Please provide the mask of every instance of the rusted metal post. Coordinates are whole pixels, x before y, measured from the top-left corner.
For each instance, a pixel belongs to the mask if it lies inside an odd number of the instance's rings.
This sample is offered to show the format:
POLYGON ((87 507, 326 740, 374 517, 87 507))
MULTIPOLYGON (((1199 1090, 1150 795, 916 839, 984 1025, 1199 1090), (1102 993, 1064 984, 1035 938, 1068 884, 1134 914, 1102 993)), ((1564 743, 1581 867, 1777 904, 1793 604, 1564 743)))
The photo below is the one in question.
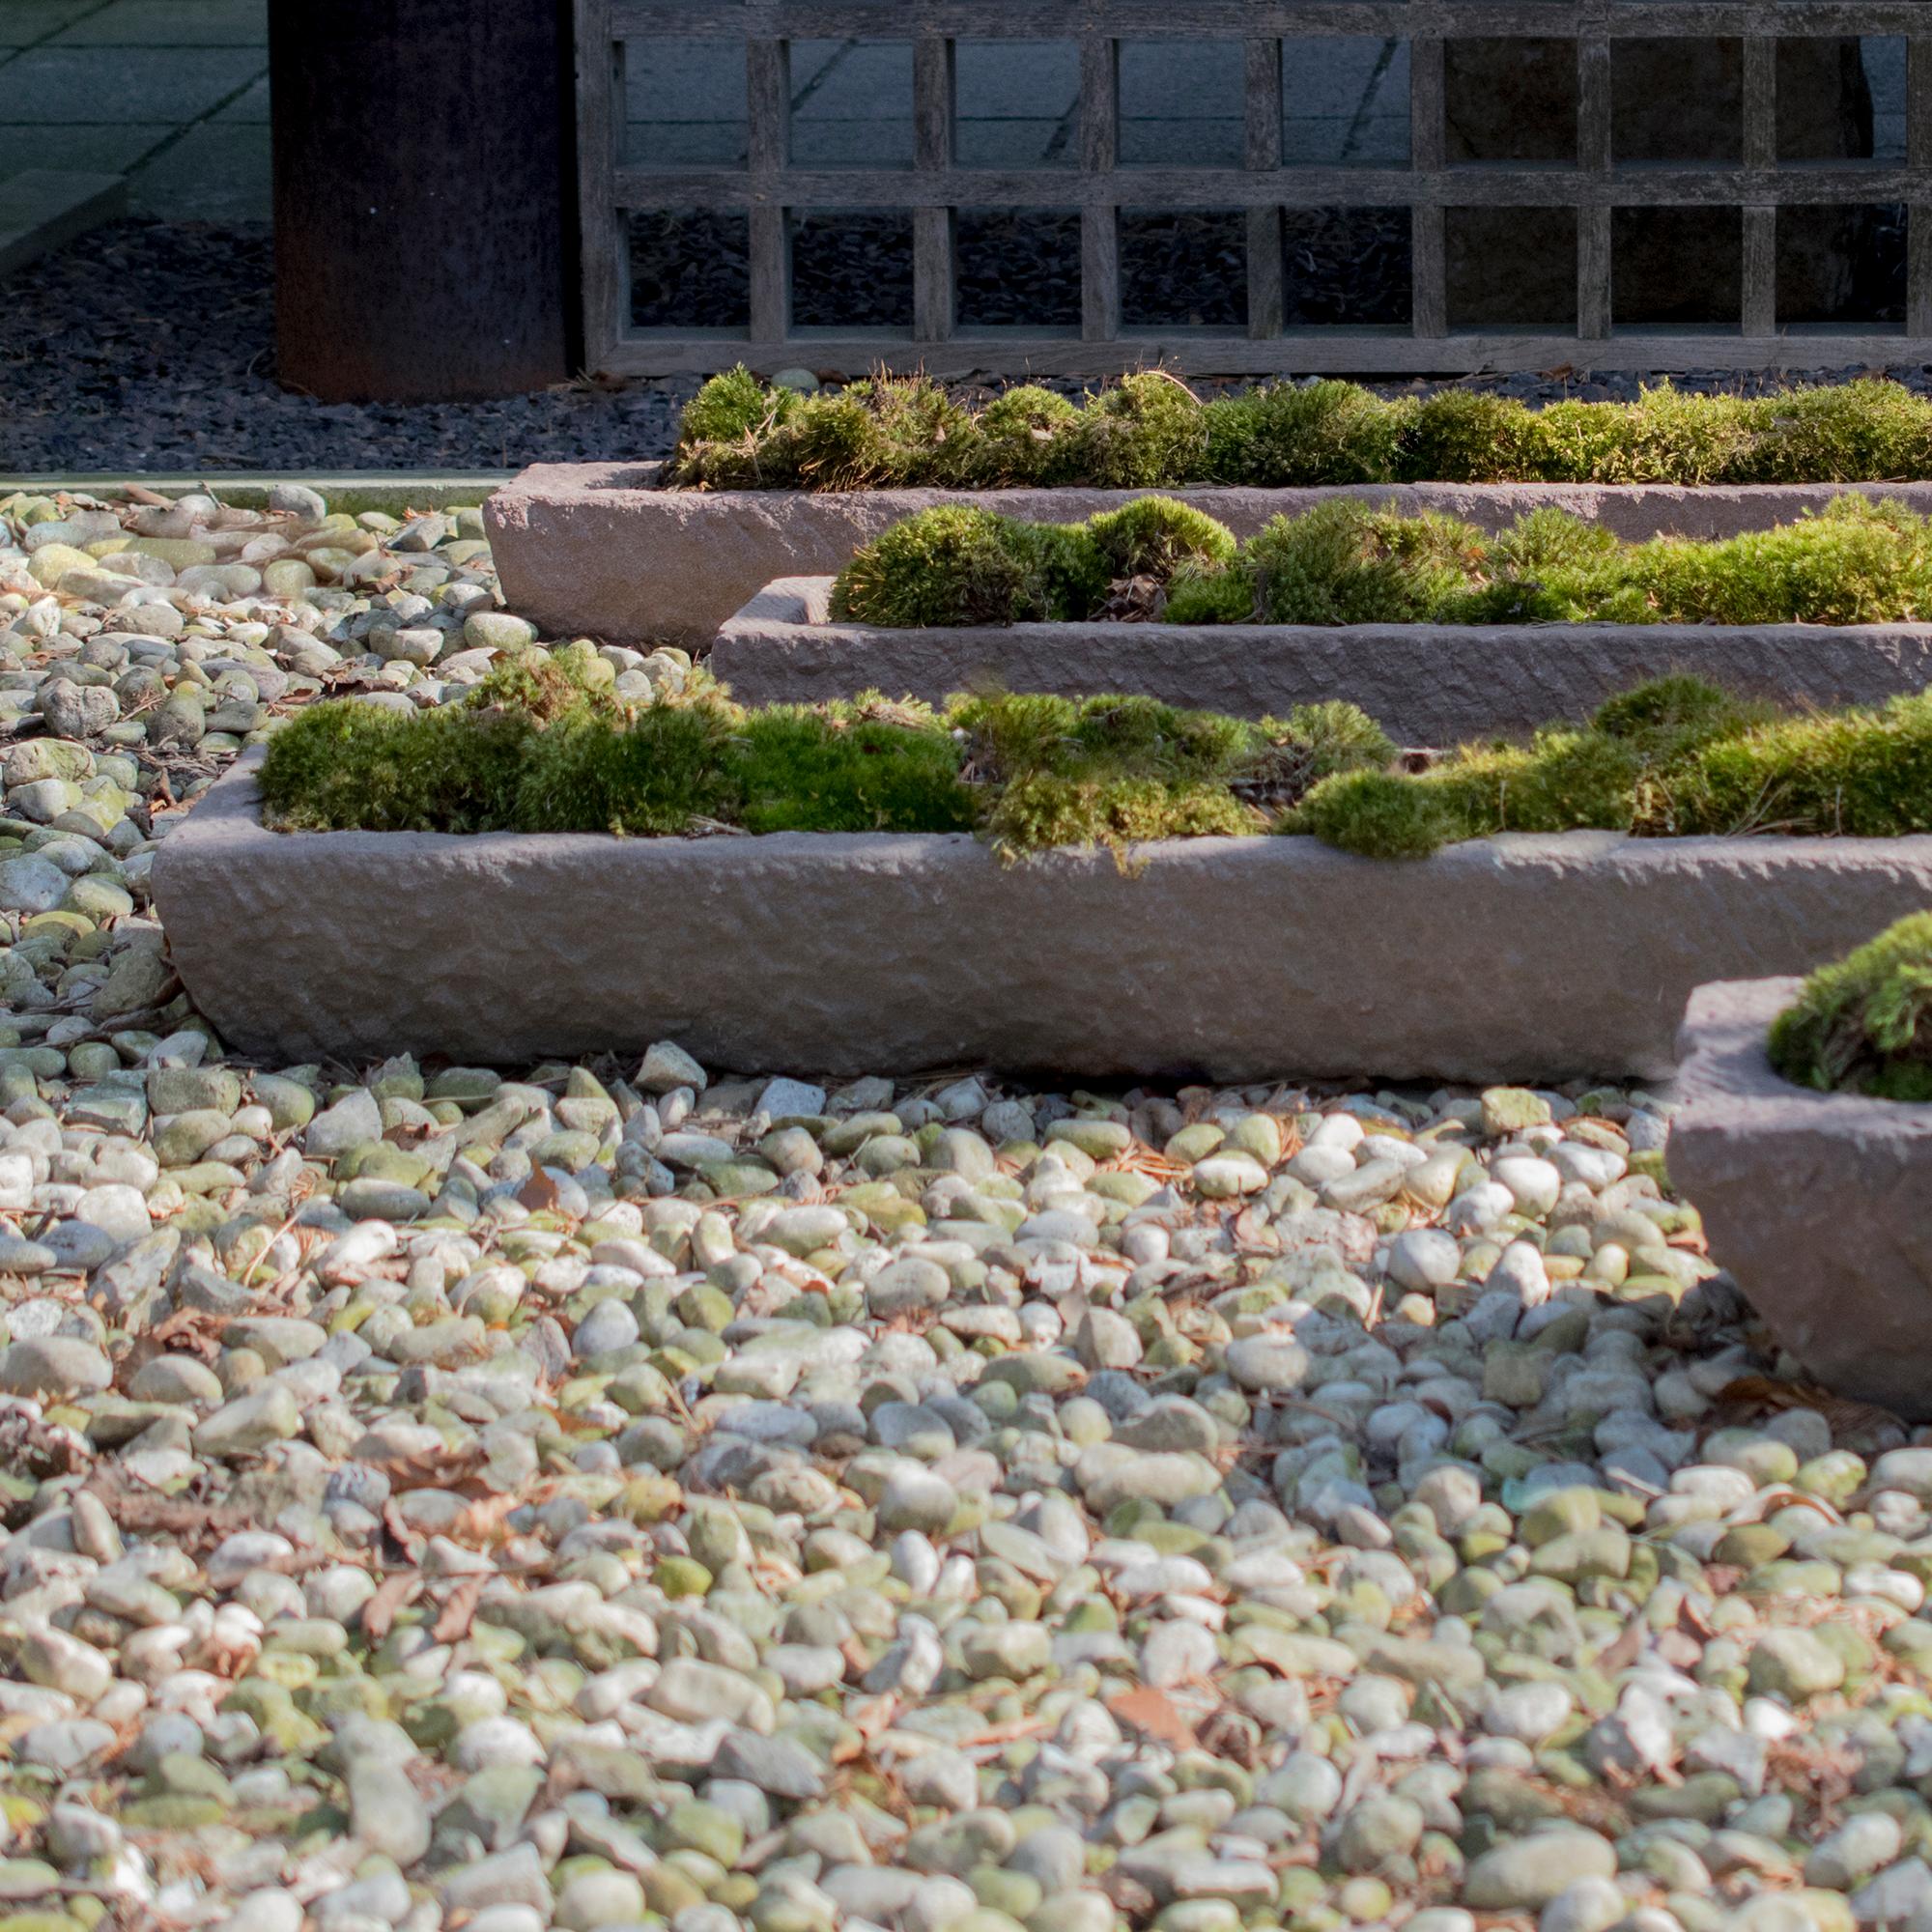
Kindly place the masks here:
POLYGON ((270 9, 278 366, 282 383, 328 401, 451 401, 515 394, 568 378, 577 358, 579 305, 570 7, 554 0, 279 0, 270 9))

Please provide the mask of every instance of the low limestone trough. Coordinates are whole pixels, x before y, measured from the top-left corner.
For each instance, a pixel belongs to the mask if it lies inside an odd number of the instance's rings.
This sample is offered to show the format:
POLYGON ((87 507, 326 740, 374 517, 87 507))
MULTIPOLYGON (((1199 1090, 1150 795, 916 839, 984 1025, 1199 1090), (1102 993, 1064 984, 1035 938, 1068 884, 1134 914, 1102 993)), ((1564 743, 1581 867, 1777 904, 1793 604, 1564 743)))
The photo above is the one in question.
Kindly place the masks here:
POLYGON ((1932 1108, 1852 1094, 1816 1092, 1788 1082, 1771 1065, 1766 1043, 1770 1024, 1799 995, 1801 979, 1772 978, 1705 985, 1692 994, 1682 1031, 1681 1110, 1674 1119, 1668 1157, 1672 1182, 1698 1205, 1714 1259, 1725 1265, 1784 1348, 1829 1387, 1923 1423, 1932 1416, 1932 1108))
POLYGON ((723 627, 710 657, 710 669, 746 704, 818 702, 869 689, 936 702, 960 690, 1146 696, 1184 707, 1256 718, 1346 694, 1402 744, 1442 746, 1576 717, 1644 679, 1688 670, 1733 690, 1798 705, 1877 704, 1932 683, 1932 624, 1746 626, 1556 624, 1526 626, 1371 625, 1353 626, 1177 625, 1104 620, 891 630, 830 620, 831 578, 788 577, 770 583, 723 627))
POLYGON ((1684 1001, 1699 983, 1762 970, 1804 971, 1932 900, 1932 836, 1877 840, 1780 838, 1642 840, 1602 832, 1497 837, 1405 865, 1359 859, 1304 838, 1203 838, 1144 845, 1125 857, 1064 850, 1009 865, 972 836, 810 835, 625 839, 598 835, 279 834, 264 826, 252 756, 219 780, 164 839, 152 881, 177 968, 199 1009, 238 1052, 354 1062, 407 1050, 502 1064, 678 1040, 707 1063, 738 1069, 854 1073, 978 1065, 1100 1076, 1526 1078, 1667 1073, 1684 1001))
POLYGON ((1296 515, 1334 496, 1356 497, 1411 515, 1435 509, 1498 532, 1529 510, 1553 504, 1635 542, 1664 533, 1710 540, 1792 521, 1849 493, 1899 499, 1921 511, 1932 510, 1932 484, 1720 485, 1417 484, 1264 489, 1208 486, 1150 491, 1063 487, 962 491, 913 489, 839 492, 711 492, 659 487, 659 464, 533 465, 486 500, 484 518, 506 604, 554 637, 586 635, 612 643, 664 642, 699 650, 763 587, 783 576, 836 574, 859 549, 897 522, 941 502, 972 503, 1027 520, 1076 521, 1151 494, 1192 502, 1245 539, 1277 515, 1296 515))

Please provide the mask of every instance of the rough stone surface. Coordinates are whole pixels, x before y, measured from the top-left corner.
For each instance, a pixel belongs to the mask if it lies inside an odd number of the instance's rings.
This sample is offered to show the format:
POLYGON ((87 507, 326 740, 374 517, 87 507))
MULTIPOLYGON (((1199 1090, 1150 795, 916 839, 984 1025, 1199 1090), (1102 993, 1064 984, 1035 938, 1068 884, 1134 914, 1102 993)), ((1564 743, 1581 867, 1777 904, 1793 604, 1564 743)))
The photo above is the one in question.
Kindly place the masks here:
POLYGON ((895 522, 942 501, 974 501, 1020 518, 1076 520, 1151 493, 1192 501, 1245 537, 1278 514, 1296 514, 1338 493, 1392 505, 1406 513, 1434 508, 1499 531, 1528 508, 1555 504, 1634 540, 1663 533, 1711 539, 1786 522, 1849 491, 1904 498, 1919 510, 1932 506, 1932 485, 1601 486, 1549 484, 1363 486, 1266 490, 1202 486, 1160 493, 1076 488, 956 492, 922 489, 839 493, 671 491, 656 488, 657 465, 537 465, 490 497, 483 511, 506 603, 551 635, 589 634, 611 642, 666 641, 699 647, 766 584, 782 576, 836 573, 862 545, 895 522))
POLYGON ((494 1062, 679 1039, 700 1058, 729 1065, 810 1065, 837 1073, 970 1064, 1230 1078, 1282 1071, 1489 1078, 1669 1069, 1682 1005, 1693 986, 1767 963, 1807 971, 1932 898, 1932 838, 1640 840, 1596 832, 1470 841, 1417 865, 1382 865, 1299 838, 1203 838, 1143 847, 1126 872, 1105 853, 1057 852, 1009 867, 970 836, 778 835, 754 839, 621 839, 586 835, 274 834, 262 826, 252 757, 223 777, 161 848, 153 880, 178 969, 201 1009, 238 1047, 295 1059, 426 1051, 494 1062), (1174 934, 1215 937, 1176 971, 1174 934), (1560 930, 1564 969, 1551 972, 1550 944, 1560 930), (577 943, 584 929, 609 936, 594 952, 577 943))
POLYGON ((1920 1421, 1932 1420, 1932 1387, 1925 1375, 1932 1332, 1932 1107, 1798 1088, 1774 1071, 1765 1049, 1766 1029, 1800 990, 1797 978, 1707 984, 1692 994, 1682 1031, 1684 1110, 1675 1121, 1668 1157, 1673 1181, 1700 1206, 1713 1247, 1785 1347, 1828 1386, 1920 1421))
POLYGON ((774 581, 723 626, 710 658, 711 669, 747 704, 818 702, 873 689, 936 702, 960 690, 992 689, 1074 696, 1102 691, 1145 696, 1184 706, 1257 718, 1347 694, 1401 744, 1442 746, 1579 715, 1644 679, 1683 670, 1788 703, 1880 703, 1932 683, 1932 626, 1385 625, 1350 627, 1149 624, 1097 621, 887 630, 829 621, 831 578, 793 578, 774 581))

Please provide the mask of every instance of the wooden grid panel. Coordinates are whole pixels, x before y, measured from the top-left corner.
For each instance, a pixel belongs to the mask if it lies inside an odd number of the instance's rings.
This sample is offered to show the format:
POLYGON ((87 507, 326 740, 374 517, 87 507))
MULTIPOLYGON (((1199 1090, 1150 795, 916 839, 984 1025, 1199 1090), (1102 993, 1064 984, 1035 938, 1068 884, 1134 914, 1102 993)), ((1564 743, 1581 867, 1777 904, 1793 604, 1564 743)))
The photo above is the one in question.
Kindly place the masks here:
POLYGON ((1243 375, 1285 369, 1448 374, 1585 362, 1594 368, 1787 367, 1932 360, 1932 0, 576 0, 586 348, 591 367, 611 374, 703 372, 743 360, 767 373, 801 360, 855 371, 875 362, 960 372, 1105 374, 1157 359, 1194 373, 1243 375), (1406 167, 1285 164, 1282 140, 1282 42, 1291 37, 1403 38, 1410 48, 1410 157, 1406 167), (1611 137, 1611 45, 1632 39, 1736 39, 1743 46, 1743 148, 1737 163, 1615 165, 1611 137), (1905 161, 1778 165, 1776 58, 1780 38, 1901 37, 1908 46, 1905 161), (1450 332, 1447 296, 1447 212, 1453 208, 1569 208, 1577 213, 1577 329, 1571 335, 1450 332), (1575 164, 1448 161, 1444 47, 1449 39, 1571 40, 1577 63, 1577 149, 1575 164), (1901 204, 1907 209, 1907 315, 1902 332, 1859 326, 1777 330, 1776 223, 1780 208, 1901 204), (1738 208, 1742 213, 1742 304, 1736 330, 1613 329, 1611 214, 1618 208, 1738 208), (1080 63, 1078 167, 964 168, 956 160, 955 43, 961 39, 1076 41, 1080 63), (745 47, 749 141, 745 167, 632 167, 621 162, 626 42, 648 38, 728 41, 745 47), (1120 165, 1120 49, 1123 41, 1237 41, 1243 48, 1244 163, 1238 168, 1120 165), (909 167, 800 168, 791 162, 791 43, 807 39, 912 42, 914 157, 909 167), (1123 327, 1121 315, 1121 212, 1123 206, 1240 211, 1246 222, 1247 329, 1123 327), (1080 332, 956 327, 956 211, 1072 206, 1080 213, 1080 332), (1409 209, 1412 319, 1408 327, 1289 327, 1283 213, 1289 208, 1409 209), (793 212, 908 211, 914 235, 912 329, 793 329, 790 228, 793 212), (629 327, 628 210, 741 213, 748 222, 750 329, 638 330, 629 327))

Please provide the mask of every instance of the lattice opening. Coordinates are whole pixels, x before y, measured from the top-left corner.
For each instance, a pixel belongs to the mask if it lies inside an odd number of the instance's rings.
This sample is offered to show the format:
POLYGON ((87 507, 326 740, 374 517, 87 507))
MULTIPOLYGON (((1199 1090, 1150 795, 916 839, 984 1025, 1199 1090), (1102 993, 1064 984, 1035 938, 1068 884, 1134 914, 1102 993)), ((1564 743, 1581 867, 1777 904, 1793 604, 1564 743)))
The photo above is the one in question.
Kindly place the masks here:
POLYGON ((1282 158, 1286 165, 1406 167, 1410 157, 1410 65, 1407 40, 1368 36, 1289 37, 1282 42, 1281 69, 1282 158))
POLYGON ((1124 327, 1245 327, 1248 309, 1246 213, 1238 210, 1170 211, 1126 209, 1120 218, 1121 307, 1124 327))
POLYGON ((1777 211, 1777 319, 1783 327, 1865 325, 1883 327, 1903 327, 1906 311, 1906 209, 1900 205, 1858 204, 1844 207, 1785 208, 1777 211))
POLYGON ((749 217, 743 213, 683 209, 630 212, 627 218, 631 327, 641 329, 683 330, 748 327, 750 319, 749 217))
POLYGON ((1080 70, 1078 45, 1070 41, 959 41, 954 54, 955 156, 966 167, 1070 168, 1078 163, 1080 70))
POLYGON ((1080 214, 1077 210, 960 210, 955 223, 956 320, 960 328, 1015 327, 1079 329, 1082 304, 1080 214))
POLYGON ((1447 318, 1451 329, 1505 328, 1517 333, 1537 329, 1572 330, 1577 324, 1577 214, 1575 209, 1451 208, 1446 211, 1447 318))
POLYGON ((1236 41, 1191 40, 1122 43, 1119 62, 1120 160, 1124 166, 1203 167, 1240 167, 1245 156, 1244 60, 1242 44, 1236 41))
POLYGON ((1742 210, 1734 208, 1617 208, 1612 214, 1612 322, 1617 327, 1642 327, 1667 325, 1736 331, 1741 326, 1743 232, 1742 210))
POLYGON ((653 37, 632 39, 626 46, 623 127, 619 129, 619 151, 628 165, 643 167, 745 167, 748 159, 750 131, 744 46, 728 43, 653 37))
POLYGON ((842 327, 910 329, 913 318, 912 216, 907 211, 872 209, 831 212, 792 212, 789 223, 793 325, 800 329, 842 327))
POLYGON ((790 143, 792 165, 804 168, 909 168, 914 160, 913 55, 911 43, 801 40, 790 43, 790 143))

